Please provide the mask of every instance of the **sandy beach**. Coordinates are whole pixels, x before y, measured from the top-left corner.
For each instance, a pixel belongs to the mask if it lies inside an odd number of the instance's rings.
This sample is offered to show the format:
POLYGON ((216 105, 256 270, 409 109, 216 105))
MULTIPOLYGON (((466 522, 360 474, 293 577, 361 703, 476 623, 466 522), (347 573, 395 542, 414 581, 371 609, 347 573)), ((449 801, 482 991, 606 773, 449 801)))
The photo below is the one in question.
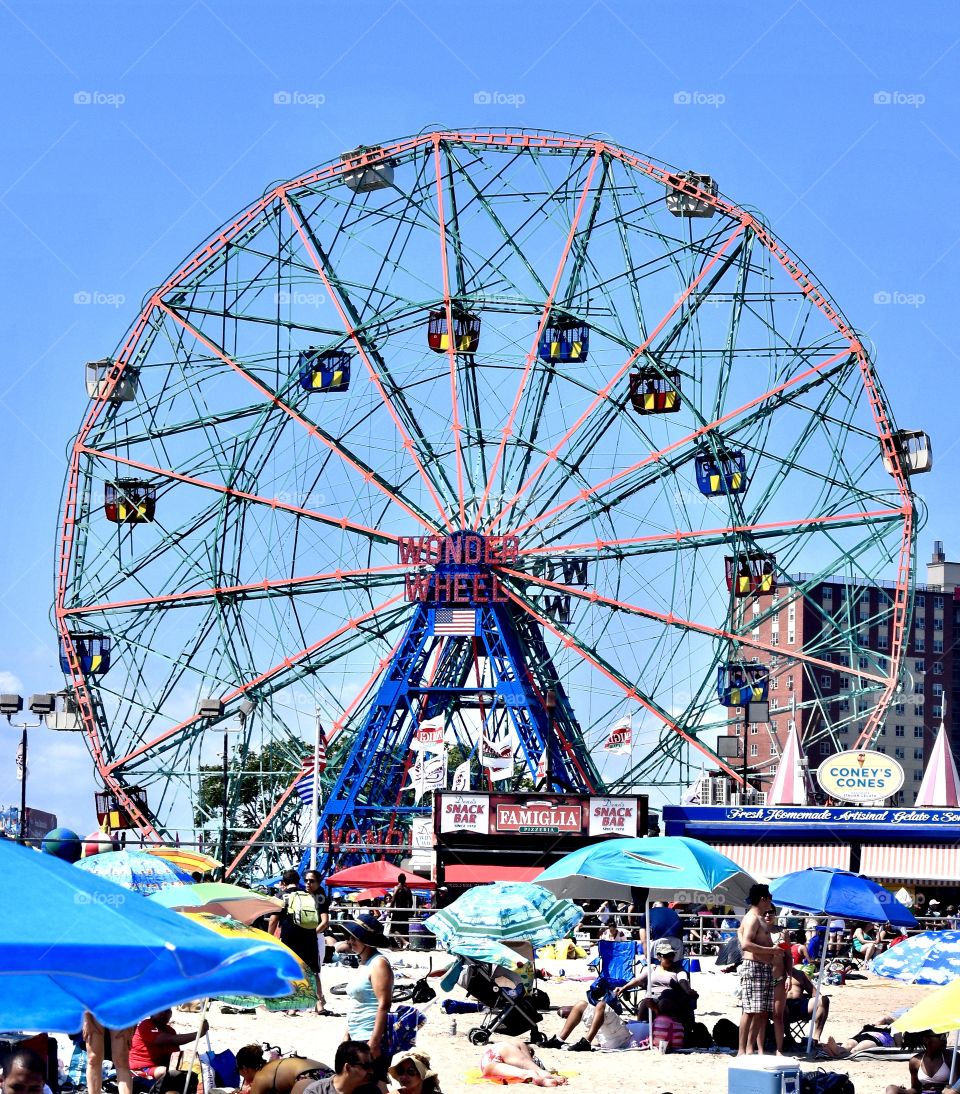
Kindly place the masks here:
MULTIPOLYGON (((570 1088, 594 1093, 620 1090, 698 1094, 716 1094, 727 1091, 727 1070, 732 1056, 707 1052, 666 1054, 636 1050, 614 1053, 573 1054, 546 1049, 538 1051, 546 1064, 570 1075, 570 1088)), ((215 1002, 210 1009, 211 1037, 214 1049, 233 1048, 252 1042, 265 1042, 332 1064, 337 1043, 344 1037, 345 1024, 342 1019, 304 1014, 294 1017, 258 1010, 255 1016, 222 1014, 215 1002)), ((468 1043, 467 1032, 480 1021, 481 1015, 457 1015, 458 1034, 450 1035, 450 1019, 440 1008, 441 994, 424 1008, 429 1016, 417 1043, 430 1053, 446 1094, 479 1089, 492 1085, 468 1075, 477 1065, 481 1049, 468 1043)), ((832 1010, 825 1032, 842 1042, 864 1023, 877 1020, 883 1013, 915 1003, 932 989, 871 977, 828 988, 832 1010)), ((699 993, 698 1016, 710 1029, 719 1017, 740 1018, 733 998, 736 976, 706 971, 694 975, 694 986, 699 993)), ((906 1061, 851 1061, 803 1063, 803 1067, 829 1067, 849 1073, 859 1094, 880 1094, 888 1082, 907 1082, 906 1061)), ((554 1007, 582 999, 586 984, 571 977, 588 975, 584 961, 562 963, 567 977, 543 983, 554 1007)), ((343 1012, 345 1000, 330 991, 336 983, 344 984, 352 970, 327 965, 323 976, 330 1008, 343 1012)), ((179 1031, 197 1028, 198 1015, 177 1009, 172 1022, 179 1031)), ((392 960, 426 968, 428 954, 392 955, 392 960)), ((545 1015, 541 1029, 548 1034, 559 1032, 561 1021, 552 1010, 545 1015)), ((543 969, 558 971, 560 962, 541 962, 543 969)), ((400 967, 396 975, 416 974, 416 969, 400 967)), ((456 988, 451 997, 465 999, 464 992, 456 988)), ((445 961, 445 955, 435 955, 434 961, 445 961)))

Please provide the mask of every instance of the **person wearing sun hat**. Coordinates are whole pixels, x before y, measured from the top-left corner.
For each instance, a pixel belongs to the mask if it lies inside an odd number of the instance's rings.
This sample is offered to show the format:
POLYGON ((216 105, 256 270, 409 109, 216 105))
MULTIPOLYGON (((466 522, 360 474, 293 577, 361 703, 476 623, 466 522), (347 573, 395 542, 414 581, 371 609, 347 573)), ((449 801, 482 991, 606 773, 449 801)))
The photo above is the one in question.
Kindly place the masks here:
POLYGON ((348 1036, 351 1040, 368 1042, 373 1062, 375 1079, 385 1086, 391 1058, 387 1051, 386 1037, 388 1016, 392 1004, 393 984, 393 972, 389 961, 379 950, 390 945, 378 919, 370 913, 363 912, 339 925, 347 935, 348 950, 358 958, 359 968, 356 976, 348 989, 347 1026, 348 1036))
POLYGON ((388 1073, 397 1083, 401 1094, 441 1094, 438 1075, 431 1067, 430 1057, 424 1050, 414 1048, 398 1054, 394 1059, 388 1073))

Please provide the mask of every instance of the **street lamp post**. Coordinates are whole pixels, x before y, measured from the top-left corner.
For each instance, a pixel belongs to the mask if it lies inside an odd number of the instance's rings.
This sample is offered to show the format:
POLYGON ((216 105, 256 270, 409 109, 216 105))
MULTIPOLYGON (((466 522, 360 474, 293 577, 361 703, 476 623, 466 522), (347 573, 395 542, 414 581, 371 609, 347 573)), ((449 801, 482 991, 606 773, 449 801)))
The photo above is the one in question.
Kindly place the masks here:
POLYGON ((30 696, 29 709, 39 720, 35 722, 24 722, 16 724, 12 723, 12 716, 23 710, 23 698, 18 694, 0 694, 0 715, 5 715, 10 725, 21 730, 21 737, 18 752, 21 786, 17 841, 24 845, 26 841, 27 760, 28 756, 28 729, 37 728, 44 724, 43 716, 55 711, 55 696, 47 693, 41 693, 30 696))

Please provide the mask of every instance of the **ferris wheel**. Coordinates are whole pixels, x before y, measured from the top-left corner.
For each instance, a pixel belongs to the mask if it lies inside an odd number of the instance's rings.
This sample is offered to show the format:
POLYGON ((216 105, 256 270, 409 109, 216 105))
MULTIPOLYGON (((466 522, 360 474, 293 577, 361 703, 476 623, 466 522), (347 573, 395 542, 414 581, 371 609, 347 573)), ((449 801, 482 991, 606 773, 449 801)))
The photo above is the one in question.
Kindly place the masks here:
POLYGON ((100 775, 148 834, 202 826, 198 787, 224 723, 241 721, 240 748, 260 755, 260 768, 228 780, 231 813, 256 800, 250 842, 269 849, 289 840, 293 782, 319 710, 331 763, 324 778, 324 835, 352 827, 360 845, 379 846, 425 803, 410 793, 411 736, 428 721, 465 756, 499 746, 516 778, 546 764, 550 787, 591 790, 667 785, 690 757, 728 769, 713 745, 745 698, 777 700, 770 683, 790 671, 812 682, 800 705, 815 713, 819 673, 843 650, 851 670, 850 715, 807 717, 805 741, 839 741, 844 719, 862 743, 871 740, 897 680, 909 607, 911 556, 916 527, 910 435, 897 432, 864 343, 804 265, 787 251, 760 216, 731 204, 709 176, 665 167, 606 140, 504 130, 496 133, 433 132, 350 152, 270 191, 221 228, 152 294, 113 354, 86 366, 89 406, 73 446, 62 509, 56 603, 62 663, 100 775), (888 652, 877 653, 860 618, 841 618, 790 645, 761 638, 761 626, 830 574, 860 584, 896 577, 870 625, 886 627, 888 652), (631 727, 630 748, 604 749, 617 725, 631 727), (148 814, 127 792, 146 788, 148 814))

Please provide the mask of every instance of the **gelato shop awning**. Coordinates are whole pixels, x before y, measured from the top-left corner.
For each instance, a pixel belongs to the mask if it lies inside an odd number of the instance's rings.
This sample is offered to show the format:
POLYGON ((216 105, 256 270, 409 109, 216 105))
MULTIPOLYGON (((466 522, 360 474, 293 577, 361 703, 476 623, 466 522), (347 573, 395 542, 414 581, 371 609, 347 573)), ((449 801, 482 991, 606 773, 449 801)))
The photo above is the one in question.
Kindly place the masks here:
POLYGON ((774 844, 763 842, 751 844, 713 844, 715 849, 730 858, 746 871, 757 878, 772 879, 794 871, 813 866, 822 866, 850 869, 850 847, 839 844, 818 845, 806 844, 774 844))
POLYGON ((921 882, 945 883, 960 882, 960 846, 907 845, 899 844, 867 845, 862 846, 860 872, 881 881, 901 881, 910 884, 921 882))

